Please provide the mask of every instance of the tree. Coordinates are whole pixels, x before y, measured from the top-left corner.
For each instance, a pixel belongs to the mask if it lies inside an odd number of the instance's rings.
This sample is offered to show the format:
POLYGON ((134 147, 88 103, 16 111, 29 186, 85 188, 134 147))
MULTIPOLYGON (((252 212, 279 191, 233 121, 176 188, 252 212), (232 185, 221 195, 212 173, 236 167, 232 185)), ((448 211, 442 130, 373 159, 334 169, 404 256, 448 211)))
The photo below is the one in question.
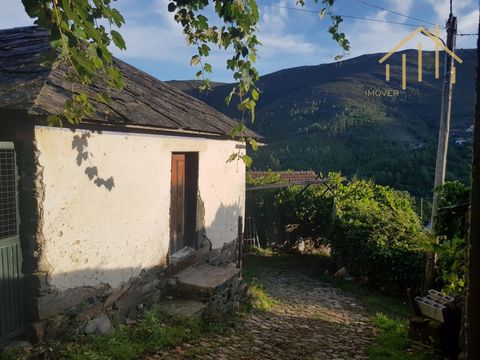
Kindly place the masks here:
MULTIPOLYGON (((254 121, 255 109, 260 93, 255 84, 259 77, 254 65, 256 60, 257 48, 261 44, 256 34, 259 15, 257 0, 172 0, 165 10, 174 13, 174 18, 183 28, 187 44, 196 47, 198 53, 191 58, 191 64, 201 66, 196 78, 205 79, 201 89, 209 89, 209 82, 206 74, 212 72, 212 66, 203 60, 209 56, 211 44, 224 49, 233 49, 232 56, 226 61, 227 68, 231 69, 236 85, 225 101, 229 102, 234 95, 240 98, 238 107, 242 114, 241 120, 236 128, 232 130, 232 136, 240 133, 244 127, 243 115, 247 112, 254 121), (212 6, 222 26, 211 26, 208 18, 202 14, 208 6, 212 6)), ((48 31, 52 47, 61 51, 60 61, 68 67, 68 75, 74 83, 89 84, 100 75, 112 87, 120 89, 124 86, 120 72, 113 65, 113 57, 108 48, 112 43, 120 49, 125 50, 127 45, 118 30, 125 22, 119 11, 112 7, 112 0, 21 0, 29 17, 35 18, 35 23, 48 31)), ((95 109, 89 101, 87 95, 72 89, 72 97, 66 104, 63 114, 48 118, 51 123, 67 121, 75 124, 94 113, 95 109)), ((342 18, 329 11, 335 0, 313 0, 321 5, 320 18, 327 14, 332 23, 328 31, 343 50, 349 50, 349 42, 339 30, 342 18)), ((100 93, 98 101, 109 102, 109 97, 100 93)), ((247 139, 254 149, 257 146, 254 139, 247 139)), ((297 4, 304 6, 304 0, 297 0, 297 4)), ((240 155, 233 154, 232 159, 240 155)))

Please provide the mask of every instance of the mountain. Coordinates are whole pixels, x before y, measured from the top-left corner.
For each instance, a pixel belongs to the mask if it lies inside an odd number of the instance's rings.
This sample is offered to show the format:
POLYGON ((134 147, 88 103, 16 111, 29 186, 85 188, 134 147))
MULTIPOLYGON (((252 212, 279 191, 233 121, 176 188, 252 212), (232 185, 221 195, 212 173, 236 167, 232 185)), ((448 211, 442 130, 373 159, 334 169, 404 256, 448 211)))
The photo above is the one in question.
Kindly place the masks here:
MULTIPOLYGON (((256 110, 256 122, 247 125, 265 137, 266 146, 253 154, 255 169, 284 169, 307 170, 311 169, 324 174, 330 171, 339 171, 350 177, 355 175, 374 178, 377 182, 409 191, 416 196, 430 196, 433 180, 438 132, 442 81, 434 76, 434 52, 423 52, 423 82, 417 82, 417 51, 406 49, 407 65, 407 90, 401 90, 401 53, 396 53, 389 59, 391 78, 387 83, 385 79, 385 66, 377 61, 385 54, 370 54, 335 63, 290 68, 263 76, 257 84, 262 94, 256 110)), ((452 120, 448 158, 447 178, 469 182, 470 160, 474 109, 476 52, 472 49, 459 49, 456 53, 464 62, 456 65, 456 82, 454 86, 452 120)), ((235 104, 226 107, 225 99, 233 85, 216 83, 211 92, 201 94, 198 90, 199 81, 178 82, 172 84, 232 117, 238 117, 235 104)), ((443 53, 441 53, 440 78, 443 74, 443 53)))

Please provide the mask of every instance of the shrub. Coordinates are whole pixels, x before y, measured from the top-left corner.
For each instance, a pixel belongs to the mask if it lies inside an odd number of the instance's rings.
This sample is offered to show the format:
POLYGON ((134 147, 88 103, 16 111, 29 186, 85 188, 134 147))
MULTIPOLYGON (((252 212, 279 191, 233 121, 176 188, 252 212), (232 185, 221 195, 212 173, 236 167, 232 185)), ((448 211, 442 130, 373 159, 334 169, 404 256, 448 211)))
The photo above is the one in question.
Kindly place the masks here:
POLYGON ((463 184, 457 181, 447 182, 442 186, 435 190, 438 195, 438 211, 435 223, 435 232, 438 237, 438 243, 436 250, 438 257, 438 277, 443 291, 450 294, 462 292, 464 287, 465 261, 465 250, 466 238, 468 234, 467 229, 467 212, 470 193, 470 189, 463 184))
MULTIPOLYGON (((333 260, 337 268, 344 265, 354 276, 361 276, 372 286, 388 286, 394 284, 397 288, 406 287, 419 287, 424 271, 424 259, 423 250, 429 240, 414 209, 413 199, 405 192, 400 192, 388 187, 378 185, 370 180, 355 179, 347 184, 342 183, 340 173, 330 173, 331 182, 326 185, 306 188, 300 186, 277 190, 260 191, 250 195, 249 206, 255 210, 254 216, 262 215, 264 220, 276 218, 276 228, 280 234, 286 224, 298 224, 298 232, 302 237, 322 238, 332 245, 333 260)), ((263 223, 255 217, 260 231, 263 223)))
POLYGON ((412 198, 406 193, 397 191, 388 187, 377 185, 373 181, 363 180, 355 180, 347 185, 339 184, 335 198, 336 219, 335 219, 331 237, 336 262, 340 265, 346 266, 353 275, 365 277, 370 285, 400 288, 409 287, 420 287, 423 274, 424 259, 423 250, 428 238, 422 227, 420 220, 414 210, 412 198))

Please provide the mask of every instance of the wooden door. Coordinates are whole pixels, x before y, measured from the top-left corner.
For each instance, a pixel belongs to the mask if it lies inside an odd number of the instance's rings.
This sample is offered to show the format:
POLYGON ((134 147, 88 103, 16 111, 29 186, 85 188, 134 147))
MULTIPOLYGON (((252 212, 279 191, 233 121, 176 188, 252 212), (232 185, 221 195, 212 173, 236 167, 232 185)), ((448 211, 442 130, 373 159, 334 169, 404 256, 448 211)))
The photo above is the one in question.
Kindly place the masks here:
POLYGON ((170 253, 172 254, 182 249, 185 245, 185 167, 186 161, 185 154, 172 154, 171 187, 170 227, 170 253))

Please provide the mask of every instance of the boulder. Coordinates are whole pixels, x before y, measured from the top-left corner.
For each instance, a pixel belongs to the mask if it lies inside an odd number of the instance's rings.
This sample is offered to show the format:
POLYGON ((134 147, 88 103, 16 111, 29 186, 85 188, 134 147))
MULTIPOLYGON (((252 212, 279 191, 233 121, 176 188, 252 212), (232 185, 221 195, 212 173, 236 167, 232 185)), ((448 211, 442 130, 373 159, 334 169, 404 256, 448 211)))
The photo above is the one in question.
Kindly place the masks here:
POLYGON ((108 316, 102 313, 86 323, 84 330, 86 334, 93 334, 104 335, 111 334, 115 331, 108 316))
POLYGON ((345 267, 341 267, 334 275, 335 277, 346 278, 344 277, 349 277, 352 275, 350 275, 345 267))

